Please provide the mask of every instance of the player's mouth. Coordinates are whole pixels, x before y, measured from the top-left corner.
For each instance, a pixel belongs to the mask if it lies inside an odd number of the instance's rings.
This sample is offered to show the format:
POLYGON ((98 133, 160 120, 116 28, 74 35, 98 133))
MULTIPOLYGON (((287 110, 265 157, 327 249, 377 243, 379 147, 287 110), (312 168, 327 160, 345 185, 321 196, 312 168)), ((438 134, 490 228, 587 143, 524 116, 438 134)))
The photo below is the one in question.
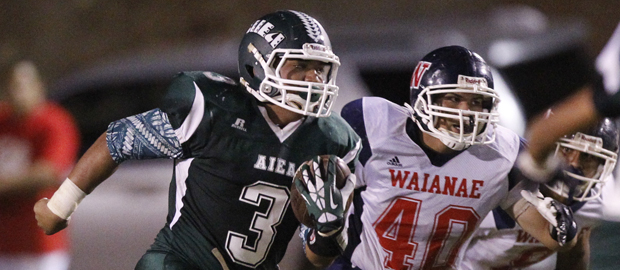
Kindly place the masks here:
MULTIPOLYGON (((442 119, 439 126, 443 129, 452 133, 460 134, 461 132, 461 128, 460 121, 455 121, 448 119, 442 119)), ((472 128, 469 124, 465 123, 464 122, 463 128, 464 134, 470 133, 472 132, 472 128)))

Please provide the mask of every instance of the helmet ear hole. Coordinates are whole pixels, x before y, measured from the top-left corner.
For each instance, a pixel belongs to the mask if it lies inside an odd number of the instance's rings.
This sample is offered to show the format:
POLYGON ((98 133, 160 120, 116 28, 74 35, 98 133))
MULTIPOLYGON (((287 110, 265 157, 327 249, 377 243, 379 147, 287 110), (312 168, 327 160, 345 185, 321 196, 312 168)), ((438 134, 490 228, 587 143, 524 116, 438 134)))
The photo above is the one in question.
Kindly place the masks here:
POLYGON ((282 61, 282 57, 279 55, 277 55, 274 57, 273 64, 272 63, 270 67, 273 68, 277 67, 280 63, 282 61))
POLYGON ((257 77, 256 76, 256 74, 254 74, 254 68, 252 66, 246 65, 245 64, 245 68, 248 74, 253 78, 257 77))

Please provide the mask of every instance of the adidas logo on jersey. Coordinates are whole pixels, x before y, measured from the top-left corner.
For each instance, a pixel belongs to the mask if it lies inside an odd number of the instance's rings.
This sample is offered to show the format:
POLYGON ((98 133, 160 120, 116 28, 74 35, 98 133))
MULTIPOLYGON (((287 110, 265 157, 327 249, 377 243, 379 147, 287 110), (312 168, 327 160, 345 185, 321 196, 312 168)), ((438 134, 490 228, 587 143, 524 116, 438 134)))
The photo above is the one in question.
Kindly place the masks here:
POLYGON ((395 157, 391 159, 388 162, 387 160, 387 165, 402 167, 402 164, 400 162, 398 157, 396 155, 395 157))
POLYGON ((231 127, 236 128, 245 132, 247 132, 246 128, 244 127, 245 121, 245 120, 238 118, 237 118, 234 124, 231 125, 231 127))

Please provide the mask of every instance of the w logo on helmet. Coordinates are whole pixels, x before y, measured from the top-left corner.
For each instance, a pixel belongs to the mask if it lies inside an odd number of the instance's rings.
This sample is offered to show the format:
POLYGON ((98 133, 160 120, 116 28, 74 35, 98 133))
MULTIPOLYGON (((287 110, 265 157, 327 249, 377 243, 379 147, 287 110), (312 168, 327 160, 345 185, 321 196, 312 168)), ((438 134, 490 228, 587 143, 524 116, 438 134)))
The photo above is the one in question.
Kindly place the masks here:
POLYGON ((299 17, 303 24, 307 32, 307 35, 311 38, 316 42, 319 42, 319 38, 321 34, 321 28, 318 24, 315 19, 302 12, 294 11, 290 11, 295 14, 299 17))
POLYGON ((420 61, 417 65, 413 73, 410 84, 410 87, 414 89, 418 89, 420 85, 421 79, 424 73, 428 70, 431 65, 431 63, 430 62, 420 61))

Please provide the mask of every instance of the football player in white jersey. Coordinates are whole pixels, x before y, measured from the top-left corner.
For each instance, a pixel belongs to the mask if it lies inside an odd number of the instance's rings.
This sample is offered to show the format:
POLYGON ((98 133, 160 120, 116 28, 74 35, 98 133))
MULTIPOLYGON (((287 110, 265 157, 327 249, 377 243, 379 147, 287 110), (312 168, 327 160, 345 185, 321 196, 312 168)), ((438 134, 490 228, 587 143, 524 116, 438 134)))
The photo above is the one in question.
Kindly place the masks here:
POLYGON ((550 249, 573 245, 577 229, 568 208, 558 203, 552 204, 556 214, 549 219, 561 228, 550 233, 550 223, 527 201, 521 197, 521 190, 537 190, 537 184, 526 181, 518 181, 513 166, 522 143, 517 134, 496 124, 500 118, 496 110, 499 98, 493 87, 493 79, 489 66, 478 54, 459 46, 448 46, 431 51, 418 63, 411 80, 411 105, 400 106, 381 98, 367 97, 346 104, 341 113, 362 139, 363 148, 356 163, 357 187, 352 209, 346 225, 348 232, 348 245, 343 255, 329 269, 455 269, 459 264, 459 253, 463 252, 468 240, 485 216, 498 205, 505 210, 526 230, 550 249))
MULTIPOLYGON (((526 138, 530 143, 528 150, 523 152, 518 158, 517 165, 522 172, 530 178, 542 182, 549 180, 551 176, 557 168, 553 158, 549 158, 553 153, 555 141, 564 135, 586 130, 594 125, 604 117, 616 118, 620 116, 620 25, 619 23, 613 34, 597 57, 595 63, 595 68, 598 74, 590 83, 582 86, 573 94, 554 106, 554 115, 548 118, 540 115, 528 123, 526 138)), ((528 64, 527 68, 523 68, 522 81, 534 81, 541 77, 535 72, 542 67, 528 64)), ((574 78, 570 77, 566 78, 558 74, 557 80, 547 84, 551 88, 559 87, 574 78)), ((575 62, 571 66, 591 66, 591 63, 575 62)), ((532 62, 549 62, 549 58, 532 62)), ((555 95, 558 100, 565 97, 559 95, 555 95)))
MULTIPOLYGON (((590 230, 597 225, 603 217, 603 189, 609 187, 604 183, 613 182, 612 172, 616 164, 619 141, 617 125, 610 119, 606 118, 602 121, 592 130, 586 134, 579 132, 569 137, 562 138, 557 144, 555 155, 561 160, 565 161, 568 166, 566 173, 571 177, 562 181, 551 181, 540 186, 541 195, 550 197, 570 206, 574 213, 574 218, 581 231, 578 236, 577 245, 568 251, 558 253, 557 266, 554 262, 538 265, 536 269, 589 269, 589 240, 590 230)), ((490 269, 520 269, 539 263, 555 253, 525 232, 501 209, 496 208, 484 220, 481 226, 474 235, 466 251, 460 269, 473 269, 477 270, 490 269)))

